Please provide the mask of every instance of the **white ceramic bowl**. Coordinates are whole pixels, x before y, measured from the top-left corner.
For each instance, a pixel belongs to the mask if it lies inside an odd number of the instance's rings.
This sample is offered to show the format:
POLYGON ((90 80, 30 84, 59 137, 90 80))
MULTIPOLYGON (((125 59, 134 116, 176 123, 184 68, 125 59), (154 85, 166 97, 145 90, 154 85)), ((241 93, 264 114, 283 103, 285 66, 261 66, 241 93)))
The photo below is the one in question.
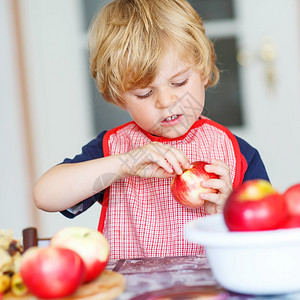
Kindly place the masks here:
POLYGON ((225 288, 231 291, 244 294, 263 295, 270 295, 291 293, 300 291, 300 228, 250 232, 229 232, 224 222, 223 214, 216 214, 198 219, 190 223, 185 226, 185 236, 187 240, 204 246, 206 251, 208 261, 215 277, 219 284, 225 288))

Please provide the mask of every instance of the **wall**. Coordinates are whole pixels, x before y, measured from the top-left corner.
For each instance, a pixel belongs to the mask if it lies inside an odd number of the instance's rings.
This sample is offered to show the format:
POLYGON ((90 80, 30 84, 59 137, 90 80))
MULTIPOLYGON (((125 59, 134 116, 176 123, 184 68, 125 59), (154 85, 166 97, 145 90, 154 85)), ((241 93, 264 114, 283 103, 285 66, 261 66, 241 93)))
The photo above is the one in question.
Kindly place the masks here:
MULTIPOLYGON (((33 138, 33 149, 35 161, 34 172, 35 180, 47 170, 67 157, 72 157, 81 151, 81 147, 91 139, 93 134, 90 118, 91 114, 87 99, 89 95, 87 79, 89 75, 86 66, 85 48, 86 42, 85 35, 80 35, 81 30, 81 11, 80 1, 72 0, 59 1, 55 0, 49 1, 19 0, 23 35, 26 75, 28 87, 29 108, 31 116, 31 127, 33 138)), ((41 236, 51 236, 58 229, 69 224, 86 226, 97 228, 100 211, 100 205, 95 204, 93 209, 73 221, 69 220, 57 213, 51 214, 36 210, 33 204, 31 195, 32 187, 29 181, 29 167, 27 163, 26 144, 24 140, 24 122, 22 118, 21 101, 18 78, 18 71, 15 62, 17 57, 15 44, 12 1, 6 0, 1 0, 0 4, 1 20, 0 34, 1 42, 5 47, 0 47, 1 53, 1 95, 1 140, 6 142, 4 147, 0 147, 3 160, 1 164, 1 179, 0 186, 1 193, 0 228, 11 228, 16 236, 20 236, 23 228, 30 226, 38 226, 41 236)))
MULTIPOLYGON (((58 229, 64 226, 78 224, 96 228, 100 211, 99 205, 74 220, 69 220, 57 213, 45 213, 34 209, 31 193, 30 169, 34 168, 34 180, 48 169, 61 161, 66 157, 71 157, 80 152, 82 146, 92 138, 94 134, 91 120, 90 95, 88 79, 89 75, 86 65, 86 46, 87 42, 83 27, 80 0, 17 0, 20 6, 24 48, 24 57, 29 105, 31 117, 30 122, 33 140, 34 165, 29 165, 24 128, 24 112, 22 106, 22 92, 19 71, 17 47, 15 33, 11 0, 0 0, 0 140, 2 141, 0 149, 0 228, 12 228, 16 236, 20 236, 23 227, 38 226, 41 236, 51 236, 58 229)), ((257 52, 252 40, 260 40, 262 28, 275 31, 280 37, 281 52, 277 64, 279 78, 278 85, 279 90, 277 96, 272 98, 263 89, 259 89, 257 83, 261 81, 260 76, 263 66, 259 63, 244 71, 242 78, 248 128, 242 129, 234 128, 235 132, 248 140, 260 149, 274 183, 282 190, 291 184, 300 180, 298 173, 300 145, 299 133, 300 123, 299 113, 300 109, 299 72, 299 0, 279 1, 285 8, 280 15, 273 15, 273 21, 278 23, 278 31, 266 21, 263 27, 261 22, 254 22, 259 18, 263 19, 272 1, 260 0, 254 6, 252 0, 238 0, 245 23, 239 27, 245 47, 257 52), (262 8, 259 15, 255 12, 251 13, 251 7, 262 8), (252 33, 245 35, 252 26, 252 33)))
POLYGON ((33 214, 29 203, 31 196, 30 186, 28 178, 29 170, 27 162, 26 141, 24 137, 23 116, 21 101, 21 92, 18 71, 16 44, 13 17, 10 2, 2 0, 0 2, 0 103, 0 138, 1 142, 0 151, 0 229, 12 229, 15 234, 19 236, 20 234, 21 225, 32 225, 33 214))

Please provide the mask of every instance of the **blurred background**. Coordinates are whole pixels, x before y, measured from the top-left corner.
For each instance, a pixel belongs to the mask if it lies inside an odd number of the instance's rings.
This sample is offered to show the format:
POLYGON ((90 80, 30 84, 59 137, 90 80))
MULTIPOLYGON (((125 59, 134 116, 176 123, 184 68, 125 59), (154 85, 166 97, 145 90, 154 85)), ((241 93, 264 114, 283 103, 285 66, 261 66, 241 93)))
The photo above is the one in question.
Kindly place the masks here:
MULTIPOLYGON (((35 209, 32 199, 32 185, 47 170, 67 157, 72 157, 81 152, 81 148, 100 131, 114 127, 130 120, 129 114, 102 100, 89 73, 87 30, 92 17, 105 1, 95 0, 0 0, 0 191, 0 229, 12 229, 15 237, 21 237, 23 228, 37 226, 41 237, 50 237, 62 226, 79 225, 97 228, 101 207, 98 203, 79 217, 69 220, 58 213, 46 213, 35 209)), ((207 90, 205 115, 224 125, 258 149, 265 164, 274 187, 281 191, 293 184, 300 182, 300 134, 300 0, 192 0, 192 4, 203 18, 207 33, 214 42, 218 56, 218 65, 222 71, 220 82, 216 88, 207 90)))

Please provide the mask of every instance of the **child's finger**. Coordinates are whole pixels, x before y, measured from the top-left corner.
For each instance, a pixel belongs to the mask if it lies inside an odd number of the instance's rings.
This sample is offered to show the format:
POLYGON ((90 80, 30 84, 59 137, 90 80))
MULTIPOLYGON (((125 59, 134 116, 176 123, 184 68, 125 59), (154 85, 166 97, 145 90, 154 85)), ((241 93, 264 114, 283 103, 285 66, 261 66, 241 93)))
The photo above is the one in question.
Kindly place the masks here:
POLYGON ((170 150, 170 151, 166 156, 166 158, 170 163, 174 169, 174 171, 177 173, 175 174, 181 175, 182 174, 184 170, 189 169, 191 166, 187 158, 182 152, 177 150, 177 149, 174 148, 170 150))
POLYGON ((162 155, 162 156, 171 166, 174 170, 176 174, 181 175, 184 169, 191 167, 187 158, 183 152, 169 145, 167 145, 159 143, 154 143, 153 146, 158 154, 162 155))
POLYGON ((136 151, 130 156, 134 156, 138 158, 133 162, 136 163, 136 168, 139 169, 143 169, 145 165, 150 164, 156 164, 167 172, 169 173, 173 173, 173 169, 172 168, 168 162, 163 155, 163 154, 165 150, 163 149, 162 148, 161 143, 150 143, 140 148, 138 148, 132 151, 136 151))
POLYGON ((224 179, 210 179, 201 182, 201 186, 205 188, 209 188, 216 189, 220 191, 226 192, 229 185, 230 187, 232 183, 228 184, 228 182, 223 180, 224 179))
POLYGON ((158 168, 153 177, 158 178, 173 178, 175 176, 174 173, 175 172, 171 173, 167 172, 163 169, 162 168, 158 168))
POLYGON ((165 160, 168 162, 175 172, 176 174, 181 175, 183 172, 181 166, 181 165, 178 160, 175 154, 171 151, 168 151, 165 156, 165 160))
POLYGON ((224 195, 217 193, 203 193, 199 195, 201 199, 206 201, 204 205, 207 211, 208 206, 209 207, 212 209, 214 207, 215 212, 210 211, 210 213, 217 213, 222 212, 226 201, 226 197, 224 197, 224 195))
POLYGON ((167 172, 169 173, 173 173, 174 172, 172 167, 168 161, 162 156, 158 153, 155 153, 154 151, 153 156, 152 162, 153 162, 157 164, 163 169, 167 172))
POLYGON ((230 173, 230 169, 228 165, 222 161, 220 160, 212 160, 211 164, 206 165, 205 168, 206 171, 212 173, 214 173, 220 176, 224 175, 228 175, 226 174, 230 173))
POLYGON ((202 200, 205 200, 211 202, 215 204, 219 204, 218 203, 220 200, 220 196, 216 193, 202 193, 199 195, 202 200))
POLYGON ((205 166, 205 170, 210 173, 214 173, 220 176, 220 179, 224 180, 228 185, 231 185, 231 181, 230 170, 229 166, 227 164, 220 160, 212 160, 211 164, 205 166))
POLYGON ((176 148, 172 147, 171 150, 174 155, 175 155, 181 166, 183 170, 187 169, 190 169, 192 167, 189 160, 183 151, 180 150, 176 148))

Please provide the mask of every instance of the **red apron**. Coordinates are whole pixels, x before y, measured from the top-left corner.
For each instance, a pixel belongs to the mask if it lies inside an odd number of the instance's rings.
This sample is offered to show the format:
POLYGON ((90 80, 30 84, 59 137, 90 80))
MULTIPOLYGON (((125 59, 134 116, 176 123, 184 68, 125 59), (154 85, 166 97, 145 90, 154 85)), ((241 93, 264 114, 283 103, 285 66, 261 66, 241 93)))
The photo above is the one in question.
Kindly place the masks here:
MULTIPOLYGON (((133 176, 117 181, 106 189, 99 223, 99 231, 103 232, 110 244, 110 259, 194 255, 204 254, 204 247, 185 241, 183 232, 185 224, 193 220, 206 215, 205 208, 189 209, 178 204, 173 198, 170 192, 170 185, 171 179, 143 178, 133 176)), ((104 137, 103 146, 105 156, 124 153, 153 141, 157 141, 171 145, 183 151, 191 162, 199 160, 209 162, 213 159, 220 159, 229 165, 234 188, 242 183, 243 175, 242 158, 237 140, 229 130, 210 120, 200 118, 184 136, 172 140, 153 136, 143 130, 133 122, 128 123, 107 132, 104 137)))

